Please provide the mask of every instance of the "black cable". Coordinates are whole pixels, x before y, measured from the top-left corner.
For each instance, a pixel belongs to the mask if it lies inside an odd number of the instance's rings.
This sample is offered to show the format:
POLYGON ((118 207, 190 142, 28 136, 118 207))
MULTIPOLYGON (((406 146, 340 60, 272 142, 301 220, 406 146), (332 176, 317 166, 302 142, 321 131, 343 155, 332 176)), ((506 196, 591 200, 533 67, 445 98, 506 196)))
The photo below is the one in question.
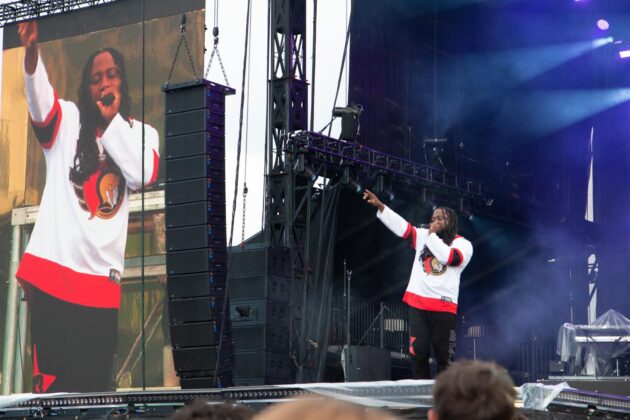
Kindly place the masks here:
POLYGON ((141 338, 142 348, 141 359, 142 389, 146 391, 146 350, 145 329, 144 325, 145 321, 145 225, 144 221, 145 215, 145 158, 144 160, 145 152, 145 0, 142 0, 141 8, 142 12, 142 52, 141 69, 142 73, 141 78, 141 116, 142 120, 141 129, 142 142, 141 185, 141 338))
MULTIPOLYGON (((351 30, 354 13, 355 4, 355 0, 352 0, 351 5, 350 15, 348 23, 346 37, 345 42, 340 71, 338 79, 336 91, 335 96, 333 103, 333 110, 336 104, 338 97, 341 81, 342 78, 346 60, 347 52, 351 30)), ((332 117, 329 124, 328 135, 329 137, 331 132, 332 126, 332 121, 335 117, 332 117)), ((331 112, 332 115, 332 109, 331 112)))
POLYGON ((268 4, 268 13, 267 36, 267 48, 266 55, 267 59, 266 72, 266 78, 267 82, 266 87, 266 96, 267 104, 266 108, 265 131, 264 156, 263 198, 261 221, 261 230, 268 228, 265 224, 267 203, 266 202, 267 197, 270 192, 270 188, 268 188, 268 178, 270 171, 268 167, 270 160, 268 160, 272 150, 268 150, 269 145, 270 129, 271 107, 270 100, 270 74, 271 60, 270 56, 271 40, 271 6, 269 1, 268 4))
POLYGON ((250 23, 251 0, 248 1, 246 20, 246 26, 245 41, 243 62, 242 83, 241 89, 242 89, 239 120, 239 131, 237 147, 237 156, 236 167, 233 202, 232 209, 232 215, 230 232, 229 245, 231 248, 233 239, 234 221, 235 217, 238 188, 240 165, 240 161, 242 138, 243 115, 245 94, 246 74, 247 68, 248 46, 250 23))
POLYGON ((317 0, 313 0, 314 13, 313 20, 313 46, 312 63, 311 86, 311 106, 310 131, 314 131, 314 115, 315 93, 316 69, 316 58, 317 30, 317 0))
MULTIPOLYGON (((248 1, 246 20, 246 28, 243 65, 241 102, 240 106, 239 129, 239 134, 237 148, 237 159, 234 196, 232 211, 232 217, 229 244, 230 248, 232 245, 234 222, 236 207, 236 202, 238 190, 238 184, 241 146, 242 136, 243 114, 245 91, 246 76, 248 52, 248 43, 250 26, 251 6, 251 0, 248 1)), ((221 360, 221 351, 223 343, 223 336, 226 319, 229 315, 228 300, 228 283, 226 279, 224 291, 224 296, 221 321, 221 325, 219 331, 219 340, 217 348, 217 359, 215 365, 215 372, 213 380, 213 387, 217 386, 219 367, 221 360)))

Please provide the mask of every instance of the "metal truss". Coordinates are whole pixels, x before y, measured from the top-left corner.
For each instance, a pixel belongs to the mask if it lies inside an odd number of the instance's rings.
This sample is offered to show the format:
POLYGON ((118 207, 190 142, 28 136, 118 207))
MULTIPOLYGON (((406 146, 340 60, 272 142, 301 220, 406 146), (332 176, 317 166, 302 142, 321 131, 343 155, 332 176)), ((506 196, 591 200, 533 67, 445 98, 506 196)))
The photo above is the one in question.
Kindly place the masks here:
POLYGON ((406 183, 453 190, 462 196, 483 198, 485 195, 482 183, 469 177, 456 175, 443 169, 407 160, 375 150, 360 144, 328 137, 319 133, 302 131, 292 135, 290 149, 297 153, 306 153, 311 160, 323 163, 332 168, 340 168, 350 165, 370 177, 382 174, 406 183))
POLYGON ((67 12, 77 9, 85 8, 116 1, 117 0, 22 0, 0 5, 0 27, 4 27, 8 24, 67 12))

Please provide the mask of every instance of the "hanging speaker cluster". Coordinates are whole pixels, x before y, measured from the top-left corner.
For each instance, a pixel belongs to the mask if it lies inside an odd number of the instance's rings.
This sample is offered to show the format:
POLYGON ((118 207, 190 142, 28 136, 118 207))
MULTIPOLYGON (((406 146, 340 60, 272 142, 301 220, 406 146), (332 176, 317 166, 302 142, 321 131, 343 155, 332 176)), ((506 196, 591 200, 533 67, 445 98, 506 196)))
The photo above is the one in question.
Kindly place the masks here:
POLYGON ((165 196, 167 289, 170 329, 174 363, 182 388, 227 387, 233 383, 234 348, 228 302, 225 293, 227 265, 225 198, 225 96, 235 94, 235 90, 206 80, 164 86, 166 107, 165 112, 165 137, 166 173, 165 196))

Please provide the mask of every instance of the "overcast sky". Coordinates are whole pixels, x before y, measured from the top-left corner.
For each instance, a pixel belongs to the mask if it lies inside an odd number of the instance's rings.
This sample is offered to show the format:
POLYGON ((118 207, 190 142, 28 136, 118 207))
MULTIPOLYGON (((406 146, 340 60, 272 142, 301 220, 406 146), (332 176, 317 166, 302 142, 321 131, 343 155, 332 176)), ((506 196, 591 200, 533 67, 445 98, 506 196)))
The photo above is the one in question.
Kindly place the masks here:
MULTIPOLYGON (((245 216, 245 238, 249 237, 260 230, 264 195, 263 182, 266 100, 266 48, 267 26, 267 1, 255 0, 252 4, 251 23, 249 88, 246 88, 241 166, 233 244, 238 244, 241 239, 243 211, 242 192, 243 182, 247 181, 248 191, 245 216), (245 146, 247 138, 247 155, 245 146)), ((228 238, 231 220, 235 175, 241 89, 247 6, 247 0, 219 0, 218 21, 220 32, 219 51, 225 67, 229 83, 238 94, 228 98, 226 112, 226 189, 228 238)), ((315 119, 314 129, 321 129, 330 118, 343 50, 347 20, 349 16, 350 0, 318 0, 318 23, 315 119)), ((307 80, 311 82, 313 10, 312 1, 307 0, 307 80)), ((206 1, 207 50, 206 65, 213 45, 212 30, 214 23, 214 1, 206 1)), ((225 84, 218 61, 215 57, 208 78, 212 81, 225 84)), ((347 101, 347 75, 345 73, 337 104, 345 105, 347 101)), ((333 127, 333 137, 339 133, 339 127, 337 122, 333 127)), ((4 33, 0 28, 0 43, 4 33)), ((2 56, 0 54, 0 81, 2 56)), ((0 4, 11 2, 0 0, 0 4)))

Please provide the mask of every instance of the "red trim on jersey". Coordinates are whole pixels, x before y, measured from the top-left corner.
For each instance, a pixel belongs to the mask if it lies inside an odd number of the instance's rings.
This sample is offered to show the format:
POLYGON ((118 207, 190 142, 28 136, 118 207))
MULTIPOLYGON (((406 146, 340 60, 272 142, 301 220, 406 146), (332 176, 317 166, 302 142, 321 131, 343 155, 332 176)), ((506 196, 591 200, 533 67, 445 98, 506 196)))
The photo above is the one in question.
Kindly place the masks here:
POLYGON ((35 122, 29 114, 30 121, 33 126, 39 128, 45 128, 49 126, 54 118, 55 124, 50 139, 39 144, 46 149, 50 149, 53 145, 58 132, 62 116, 62 112, 61 109, 56 92, 54 92, 54 102, 52 108, 43 122, 35 122))
POLYGON ((402 239, 407 239, 408 237, 411 233, 413 229, 411 224, 409 223, 408 222, 406 230, 402 237, 402 239))
POLYGON ((39 365, 38 361, 37 348, 36 344, 33 344, 33 383, 34 393, 46 393, 49 388, 52 384, 57 378, 57 376, 44 373, 39 370, 39 365))
POLYGON ((459 264, 455 265, 456 266, 460 266, 463 262, 463 255, 461 251, 459 249, 455 248, 451 248, 451 249, 447 263, 447 265, 452 265, 453 260, 454 260, 455 254, 456 252, 459 256, 459 264))
POLYGON ((413 346, 414 342, 416 341, 417 337, 410 336, 409 341, 409 353, 414 356, 416 355, 415 350, 413 346))
POLYGON ((412 238, 412 242, 411 244, 412 248, 416 249, 417 239, 417 231, 416 229, 412 227, 411 234, 412 238))
POLYGON ((406 230, 402 237, 402 239, 410 239, 412 249, 413 248, 415 248, 416 244, 416 239, 417 233, 415 228, 409 223, 408 222, 406 230))
POLYGON ((455 314, 457 313, 457 304, 453 302, 447 302, 440 299, 435 298, 431 298, 425 297, 406 291, 403 298, 403 301, 408 304, 408 305, 418 309, 431 311, 438 312, 447 312, 455 314))
POLYGON ((21 282, 26 282, 46 293, 54 297, 67 302, 94 308, 119 309, 121 293, 120 285, 111 280, 106 276, 81 273, 49 260, 25 253, 16 274, 16 278, 21 282))
POLYGON ((154 148, 153 150, 153 169, 151 177, 149 181, 146 185, 149 185, 153 183, 157 178, 159 166, 159 156, 156 150, 154 148))

